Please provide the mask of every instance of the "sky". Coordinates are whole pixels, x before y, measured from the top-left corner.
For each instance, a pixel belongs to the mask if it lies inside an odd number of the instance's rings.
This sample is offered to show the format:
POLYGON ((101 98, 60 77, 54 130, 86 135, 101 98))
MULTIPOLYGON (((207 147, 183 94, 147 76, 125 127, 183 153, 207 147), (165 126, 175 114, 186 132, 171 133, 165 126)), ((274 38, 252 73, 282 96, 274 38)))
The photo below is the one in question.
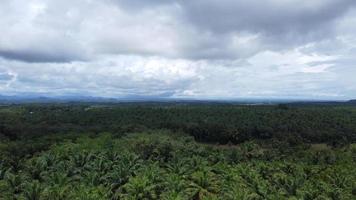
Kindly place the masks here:
POLYGON ((20 95, 25 94, 53 96, 75 95, 122 98, 129 97, 216 99, 262 98, 303 99, 349 99, 356 98, 356 0, 164 0, 0 0, 0 95, 20 95))

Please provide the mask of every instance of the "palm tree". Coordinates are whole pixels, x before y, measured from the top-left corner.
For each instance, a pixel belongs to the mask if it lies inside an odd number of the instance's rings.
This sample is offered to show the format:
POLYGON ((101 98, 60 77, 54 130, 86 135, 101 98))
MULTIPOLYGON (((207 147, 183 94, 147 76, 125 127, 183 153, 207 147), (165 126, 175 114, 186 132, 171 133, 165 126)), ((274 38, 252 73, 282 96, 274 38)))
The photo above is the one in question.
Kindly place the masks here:
POLYGON ((338 188, 345 188, 349 186, 350 185, 351 185, 348 177, 344 175, 342 175, 338 172, 334 172, 334 173, 331 174, 333 175, 327 175, 327 181, 331 183, 333 187, 338 188))
POLYGON ((176 174, 180 176, 188 176, 186 175, 191 174, 192 169, 188 166, 188 163, 184 160, 180 159, 179 161, 178 159, 176 160, 171 162, 166 165, 166 170, 168 173, 172 173, 176 174))
POLYGON ((152 182, 148 176, 144 175, 142 176, 138 176, 130 178, 129 182, 125 184, 122 188, 122 193, 121 197, 124 199, 135 199, 139 200, 148 199, 158 199, 158 196, 156 190, 158 186, 156 183, 152 182))
POLYGON ((107 189, 103 187, 100 186, 96 187, 91 187, 87 185, 82 185, 78 184, 73 190, 72 188, 73 194, 69 199, 80 200, 106 200, 110 198, 107 195, 107 189))
POLYGON ((198 171, 205 170, 205 167, 206 169, 208 165, 208 161, 205 159, 199 156, 193 156, 193 158, 192 156, 190 160, 189 158, 189 165, 191 169, 192 167, 192 170, 198 171))
POLYGON ((183 177, 178 175, 179 174, 166 174, 164 179, 164 183, 163 183, 165 187, 165 190, 171 192, 179 194, 180 193, 185 190, 188 184, 184 179, 183 177))
POLYGON ((39 158, 39 162, 41 162, 43 166, 48 167, 52 166, 59 160, 57 156, 56 155, 56 154, 51 153, 47 153, 43 155, 39 158))
POLYGON ((71 159, 72 163, 74 163, 74 166, 80 168, 86 167, 84 166, 90 161, 94 159, 95 155, 93 153, 84 151, 85 152, 78 153, 72 156, 71 159))
POLYGON ((261 179, 256 171, 254 170, 242 169, 244 170, 240 171, 241 176, 249 187, 256 193, 260 196, 265 199, 268 197, 268 184, 265 179, 261 179))
POLYGON ((48 185, 51 185, 45 189, 43 193, 44 199, 49 200, 56 200, 69 199, 70 195, 70 191, 72 190, 72 186, 71 185, 72 179, 68 177, 68 172, 65 172, 60 170, 60 171, 55 173, 51 173, 45 178, 45 182, 50 184, 48 185))
POLYGON ((47 171, 47 166, 48 163, 43 159, 31 159, 27 164, 26 170, 28 171, 32 178, 33 179, 37 180, 41 180, 43 172, 47 171))
POLYGON ((7 183, 10 187, 11 191, 15 194, 19 194, 22 190, 23 188, 24 182, 23 178, 19 175, 10 173, 6 173, 5 178, 5 179, 7 183))
POLYGON ((302 191, 301 194, 301 199, 310 200, 326 200, 331 199, 327 197, 323 194, 321 194, 321 191, 319 189, 315 188, 308 187, 307 190, 308 191, 302 191))
POLYGON ((2 165, 1 163, 0 166, 0 180, 6 179, 5 178, 6 174, 9 173, 10 173, 11 169, 12 168, 7 169, 3 166, 2 165))
POLYGON ((113 161, 112 161, 105 157, 101 156, 100 156, 92 162, 90 166, 87 167, 92 171, 95 171, 103 175, 104 174, 105 174, 111 169, 113 165, 113 161))
POLYGON ((65 186, 57 185, 53 185, 55 186, 48 187, 45 189, 42 196, 43 196, 43 199, 48 200, 56 200, 71 199, 71 193, 72 189, 70 185, 63 185, 65 186))
POLYGON ((71 181, 70 178, 69 178, 67 173, 63 172, 59 172, 55 173, 52 173, 49 177, 47 181, 55 185, 58 185, 62 187, 62 186, 66 186, 66 185, 70 184, 71 181))
POLYGON ((94 171, 85 171, 83 174, 85 182, 90 185, 93 186, 97 186, 101 184, 101 179, 102 181, 101 177, 102 177, 98 172, 94 171))
POLYGON ((24 188, 24 192, 23 192, 25 200, 40 200, 41 196, 43 190, 39 182, 38 181, 34 181, 36 182, 28 183, 26 184, 24 188))
MULTIPOLYGON (((116 163, 113 167, 113 169, 105 175, 103 177, 104 182, 106 182, 106 185, 110 185, 110 194, 113 199, 119 199, 120 196, 122 191, 122 186, 130 183, 128 183, 132 178, 138 170, 141 164, 141 162, 136 155, 132 154, 124 153, 116 163)), ((146 170, 147 172, 146 176, 150 178, 154 178, 150 176, 149 177, 148 171, 150 170, 146 170)), ((141 173, 140 176, 142 175, 141 173)))
POLYGON ((198 199, 199 200, 205 197, 212 196, 213 196, 218 193, 219 189, 219 184, 217 180, 214 176, 214 174, 207 170, 202 170, 204 171, 199 171, 192 174, 191 181, 191 182, 188 187, 189 187, 189 191, 193 196, 194 199, 198 199))
POLYGON ((282 188, 288 196, 297 196, 298 189, 302 187, 303 186, 306 179, 305 178, 302 174, 294 177, 288 176, 284 174, 278 173, 272 178, 274 178, 274 182, 273 180, 274 185, 278 187, 278 188, 282 188))
POLYGON ((118 166, 114 166, 113 170, 111 170, 105 177, 104 175, 105 182, 115 184, 121 185, 127 182, 130 175, 131 175, 131 171, 128 167, 120 166, 116 165, 118 166))
POLYGON ((121 159, 121 155, 117 152, 113 151, 106 151, 105 153, 105 157, 109 160, 113 162, 117 161, 121 159))
POLYGON ((184 200, 189 199, 186 196, 179 192, 169 191, 165 193, 163 193, 160 197, 160 199, 165 200, 184 200))
POLYGON ((260 199, 260 197, 258 194, 248 190, 244 185, 232 183, 233 184, 227 185, 223 185, 225 186, 224 191, 224 196, 222 196, 226 199, 233 200, 247 200, 256 199, 260 199))

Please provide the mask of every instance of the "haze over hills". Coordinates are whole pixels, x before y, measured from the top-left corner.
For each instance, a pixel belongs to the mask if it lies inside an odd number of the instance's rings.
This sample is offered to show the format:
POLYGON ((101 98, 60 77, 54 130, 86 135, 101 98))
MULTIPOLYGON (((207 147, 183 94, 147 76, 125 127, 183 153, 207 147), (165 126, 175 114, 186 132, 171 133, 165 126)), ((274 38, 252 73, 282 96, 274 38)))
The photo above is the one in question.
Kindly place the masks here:
POLYGON ((324 100, 302 99, 298 99, 258 98, 247 98, 225 99, 199 99, 177 98, 152 97, 150 96, 129 96, 117 98, 100 97, 92 96, 79 96, 75 95, 59 96, 33 95, 34 94, 26 94, 22 95, 16 95, 10 96, 4 95, 0 95, 0 103, 7 104, 35 103, 69 103, 73 102, 94 103, 108 103, 137 102, 148 102, 187 103, 222 103, 245 104, 251 105, 270 104, 277 104, 281 103, 292 104, 324 104, 322 105, 331 104, 337 104, 356 105, 356 100, 341 100, 337 101, 333 100, 324 100))

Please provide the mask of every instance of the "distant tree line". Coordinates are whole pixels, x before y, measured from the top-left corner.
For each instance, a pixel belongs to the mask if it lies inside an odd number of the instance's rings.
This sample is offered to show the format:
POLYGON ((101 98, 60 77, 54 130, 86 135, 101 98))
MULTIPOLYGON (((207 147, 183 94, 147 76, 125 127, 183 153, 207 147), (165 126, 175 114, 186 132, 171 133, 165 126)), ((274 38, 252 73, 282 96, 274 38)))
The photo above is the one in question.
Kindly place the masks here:
POLYGON ((348 106, 296 106, 290 107, 286 105, 274 106, 247 106, 225 105, 142 105, 80 105, 62 105, 51 104, 47 105, 32 105, 6 106, 0 108, 0 137, 5 137, 11 140, 15 140, 20 137, 26 137, 54 133, 66 133, 70 132, 81 133, 88 132, 97 133, 107 131, 118 134, 156 129, 168 129, 174 131, 187 133, 193 136, 197 141, 223 144, 232 143, 236 144, 254 139, 267 140, 265 139, 287 140, 293 143, 299 142, 316 143, 327 143, 339 145, 356 141, 356 107, 348 106))

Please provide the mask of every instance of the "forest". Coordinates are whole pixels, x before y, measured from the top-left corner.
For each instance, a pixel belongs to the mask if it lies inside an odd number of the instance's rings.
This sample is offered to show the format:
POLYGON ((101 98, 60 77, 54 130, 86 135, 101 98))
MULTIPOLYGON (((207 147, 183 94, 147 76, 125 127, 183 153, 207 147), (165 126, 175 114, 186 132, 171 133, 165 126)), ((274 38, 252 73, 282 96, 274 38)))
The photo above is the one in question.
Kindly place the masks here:
POLYGON ((311 200, 318 199, 356 199, 356 107, 351 105, 254 105, 167 103, 133 103, 111 104, 69 103, 56 104, 46 104, 0 105, 0 199, 41 200, 88 200, 115 199, 149 200, 153 199, 176 200, 205 200, 220 199, 224 200, 295 199, 311 200))

